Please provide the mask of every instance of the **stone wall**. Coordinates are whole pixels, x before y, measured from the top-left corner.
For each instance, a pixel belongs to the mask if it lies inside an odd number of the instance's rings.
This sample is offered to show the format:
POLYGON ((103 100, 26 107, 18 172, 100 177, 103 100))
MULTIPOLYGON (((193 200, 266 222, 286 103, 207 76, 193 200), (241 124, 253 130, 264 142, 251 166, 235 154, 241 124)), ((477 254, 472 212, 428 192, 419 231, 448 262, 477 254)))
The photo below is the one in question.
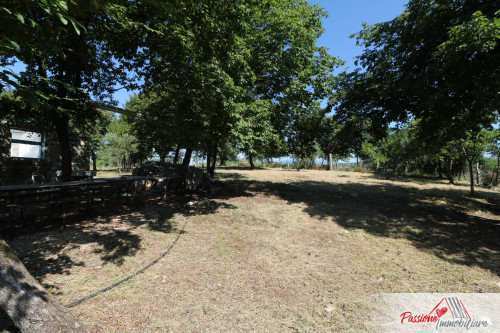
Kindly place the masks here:
MULTIPOLYGON (((56 182, 55 171, 60 170, 61 156, 58 141, 54 134, 45 134, 44 154, 44 158, 40 160, 36 159, 14 158, 10 158, 11 134, 9 125, 4 120, 0 124, 0 185, 28 184, 32 183, 32 172, 40 172, 45 178, 47 182, 56 182)), ((74 133, 70 138, 72 149, 72 164, 73 170, 89 170, 91 146, 89 140, 85 140, 74 133)))

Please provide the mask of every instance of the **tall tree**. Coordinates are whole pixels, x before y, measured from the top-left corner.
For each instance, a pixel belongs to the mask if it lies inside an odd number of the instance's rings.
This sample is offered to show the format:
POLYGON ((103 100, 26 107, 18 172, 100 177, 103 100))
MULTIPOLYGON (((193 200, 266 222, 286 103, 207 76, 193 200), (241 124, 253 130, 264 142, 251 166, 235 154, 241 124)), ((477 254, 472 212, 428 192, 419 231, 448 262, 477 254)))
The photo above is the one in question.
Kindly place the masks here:
POLYGON ((78 1, 24 1, 8 1, 4 3, 3 12, 15 13, 16 21, 9 20, 14 26, 9 27, 8 31, 20 29, 22 36, 16 35, 18 47, 7 54, 6 59, 22 62, 26 67, 15 83, 15 93, 23 98, 26 112, 14 114, 14 118, 20 121, 25 120, 35 127, 52 130, 56 133, 60 144, 62 176, 63 180, 69 180, 71 175, 71 148, 69 142, 69 136, 72 127, 83 128, 90 125, 100 115, 95 107, 89 102, 93 99, 110 101, 115 83, 126 79, 127 73, 120 66, 117 60, 122 58, 121 54, 113 51, 123 45, 118 37, 124 28, 120 10, 126 2, 119 2, 104 0, 88 2, 78 1), (52 6, 41 6, 40 3, 55 4, 52 6), (54 8, 60 10, 53 13, 54 8), (59 14, 62 10, 66 15, 59 14), (26 25, 32 26, 27 30, 26 25))
POLYGON ((492 131, 487 142, 486 150, 492 157, 497 159, 496 174, 496 175, 495 179, 493 183, 494 185, 498 185, 499 181, 500 165, 500 129, 495 129, 497 130, 492 131))
POLYGON ((134 134, 130 123, 120 117, 114 116, 107 127, 107 132, 101 139, 99 155, 101 160, 106 160, 106 162, 117 167, 121 173, 121 169, 131 165, 131 158, 137 154, 139 144, 138 140, 134 134))
POLYGON ((306 153, 314 147, 315 134, 314 126, 323 111, 319 107, 319 102, 331 88, 331 73, 338 60, 327 53, 326 49, 317 47, 315 42, 322 32, 321 19, 325 14, 319 7, 310 5, 305 1, 283 1, 269 0, 256 2, 248 0, 225 2, 210 1, 202 3, 186 0, 159 7, 154 11, 159 14, 151 23, 150 28, 153 32, 146 38, 142 51, 145 59, 142 72, 146 83, 140 98, 151 99, 151 94, 161 99, 154 101, 161 108, 149 109, 152 119, 169 119, 163 128, 158 128, 174 138, 175 143, 189 150, 203 150, 211 157, 209 173, 213 173, 217 148, 231 140, 249 155, 278 153, 287 141, 290 149, 297 153, 306 153))
POLYGON ((250 98, 265 101, 269 104, 269 123, 287 147, 288 153, 303 157, 308 156, 315 151, 315 144, 319 136, 318 128, 325 111, 320 108, 320 102, 333 88, 335 82, 332 73, 335 67, 341 63, 339 59, 330 55, 327 49, 316 45, 318 38, 323 34, 322 19, 328 15, 318 6, 309 4, 305 1, 265 1, 260 9, 255 11, 248 45, 251 52, 250 64, 255 77, 248 89, 250 98))
POLYGON ((347 74, 339 85, 341 96, 336 106, 337 118, 344 123, 355 116, 372 120, 374 130, 386 126, 391 122, 405 122, 410 119, 419 119, 420 137, 432 142, 437 146, 443 146, 452 140, 464 138, 466 131, 476 137, 482 128, 489 128, 500 108, 500 21, 499 5, 493 1, 479 1, 457 0, 449 1, 411 0, 402 14, 390 21, 364 27, 357 35, 358 43, 365 48, 358 60, 363 69, 347 74))
POLYGON ((451 1, 411 0, 402 14, 390 21, 365 27, 357 36, 359 44, 365 48, 358 62, 364 68, 346 75, 340 87, 344 92, 337 107, 338 119, 348 121, 352 114, 372 119, 375 129, 381 125, 416 118, 420 120, 421 134, 429 140, 444 143, 463 136, 465 129, 478 133, 480 128, 489 127, 500 105, 498 93, 500 86, 500 13, 498 4, 493 1, 478 1, 456 0, 451 1))

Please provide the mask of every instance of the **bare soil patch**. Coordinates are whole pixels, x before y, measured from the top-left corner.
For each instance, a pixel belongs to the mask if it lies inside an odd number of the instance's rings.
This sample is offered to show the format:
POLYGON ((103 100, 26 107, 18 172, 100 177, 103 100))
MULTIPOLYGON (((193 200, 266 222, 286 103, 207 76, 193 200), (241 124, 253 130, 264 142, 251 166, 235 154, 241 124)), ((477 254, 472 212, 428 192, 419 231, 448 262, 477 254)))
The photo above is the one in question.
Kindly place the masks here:
POLYGON ((62 303, 67 304, 109 285, 147 265, 167 249, 181 232, 179 241, 168 255, 142 274, 107 292, 71 309, 93 332, 142 332, 146 331, 195 332, 321 332, 327 331, 358 332, 368 330, 363 314, 370 309, 370 296, 383 292, 500 292, 500 205, 498 193, 480 189, 474 198, 467 196, 467 187, 455 186, 435 180, 387 180, 368 173, 317 171, 242 170, 219 170, 218 180, 211 191, 200 195, 172 196, 166 201, 157 199, 145 201, 142 207, 122 211, 106 218, 97 218, 58 229, 17 237, 10 244, 27 267, 62 303))

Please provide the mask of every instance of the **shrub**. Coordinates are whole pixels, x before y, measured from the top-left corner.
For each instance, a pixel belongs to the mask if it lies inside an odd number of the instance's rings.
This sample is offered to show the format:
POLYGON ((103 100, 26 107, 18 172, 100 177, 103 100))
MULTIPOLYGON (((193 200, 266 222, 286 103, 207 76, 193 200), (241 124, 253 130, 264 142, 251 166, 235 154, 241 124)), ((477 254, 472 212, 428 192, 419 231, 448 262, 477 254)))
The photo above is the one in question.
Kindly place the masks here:
POLYGON ((249 162, 245 159, 240 160, 238 162, 238 166, 243 167, 248 167, 250 166, 249 162))

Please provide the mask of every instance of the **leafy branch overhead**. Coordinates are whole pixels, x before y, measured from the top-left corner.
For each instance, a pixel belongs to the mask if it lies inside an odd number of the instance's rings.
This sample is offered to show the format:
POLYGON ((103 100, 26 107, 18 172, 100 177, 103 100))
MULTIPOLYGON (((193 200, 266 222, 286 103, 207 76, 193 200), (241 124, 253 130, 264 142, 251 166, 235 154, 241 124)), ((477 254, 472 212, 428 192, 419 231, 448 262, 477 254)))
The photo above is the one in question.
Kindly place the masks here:
POLYGON ((343 92, 337 105, 338 120, 345 122, 357 117, 373 120, 374 130, 391 122, 404 122, 414 118, 420 121, 420 136, 429 140, 437 140, 442 143, 464 136, 464 130, 477 130, 491 126, 500 108, 498 93, 500 89, 500 16, 498 5, 493 2, 450 1, 445 3, 426 0, 411 0, 402 14, 390 21, 364 27, 357 35, 358 44, 364 47, 364 51, 358 58, 358 63, 364 68, 345 75, 338 88, 343 92))

